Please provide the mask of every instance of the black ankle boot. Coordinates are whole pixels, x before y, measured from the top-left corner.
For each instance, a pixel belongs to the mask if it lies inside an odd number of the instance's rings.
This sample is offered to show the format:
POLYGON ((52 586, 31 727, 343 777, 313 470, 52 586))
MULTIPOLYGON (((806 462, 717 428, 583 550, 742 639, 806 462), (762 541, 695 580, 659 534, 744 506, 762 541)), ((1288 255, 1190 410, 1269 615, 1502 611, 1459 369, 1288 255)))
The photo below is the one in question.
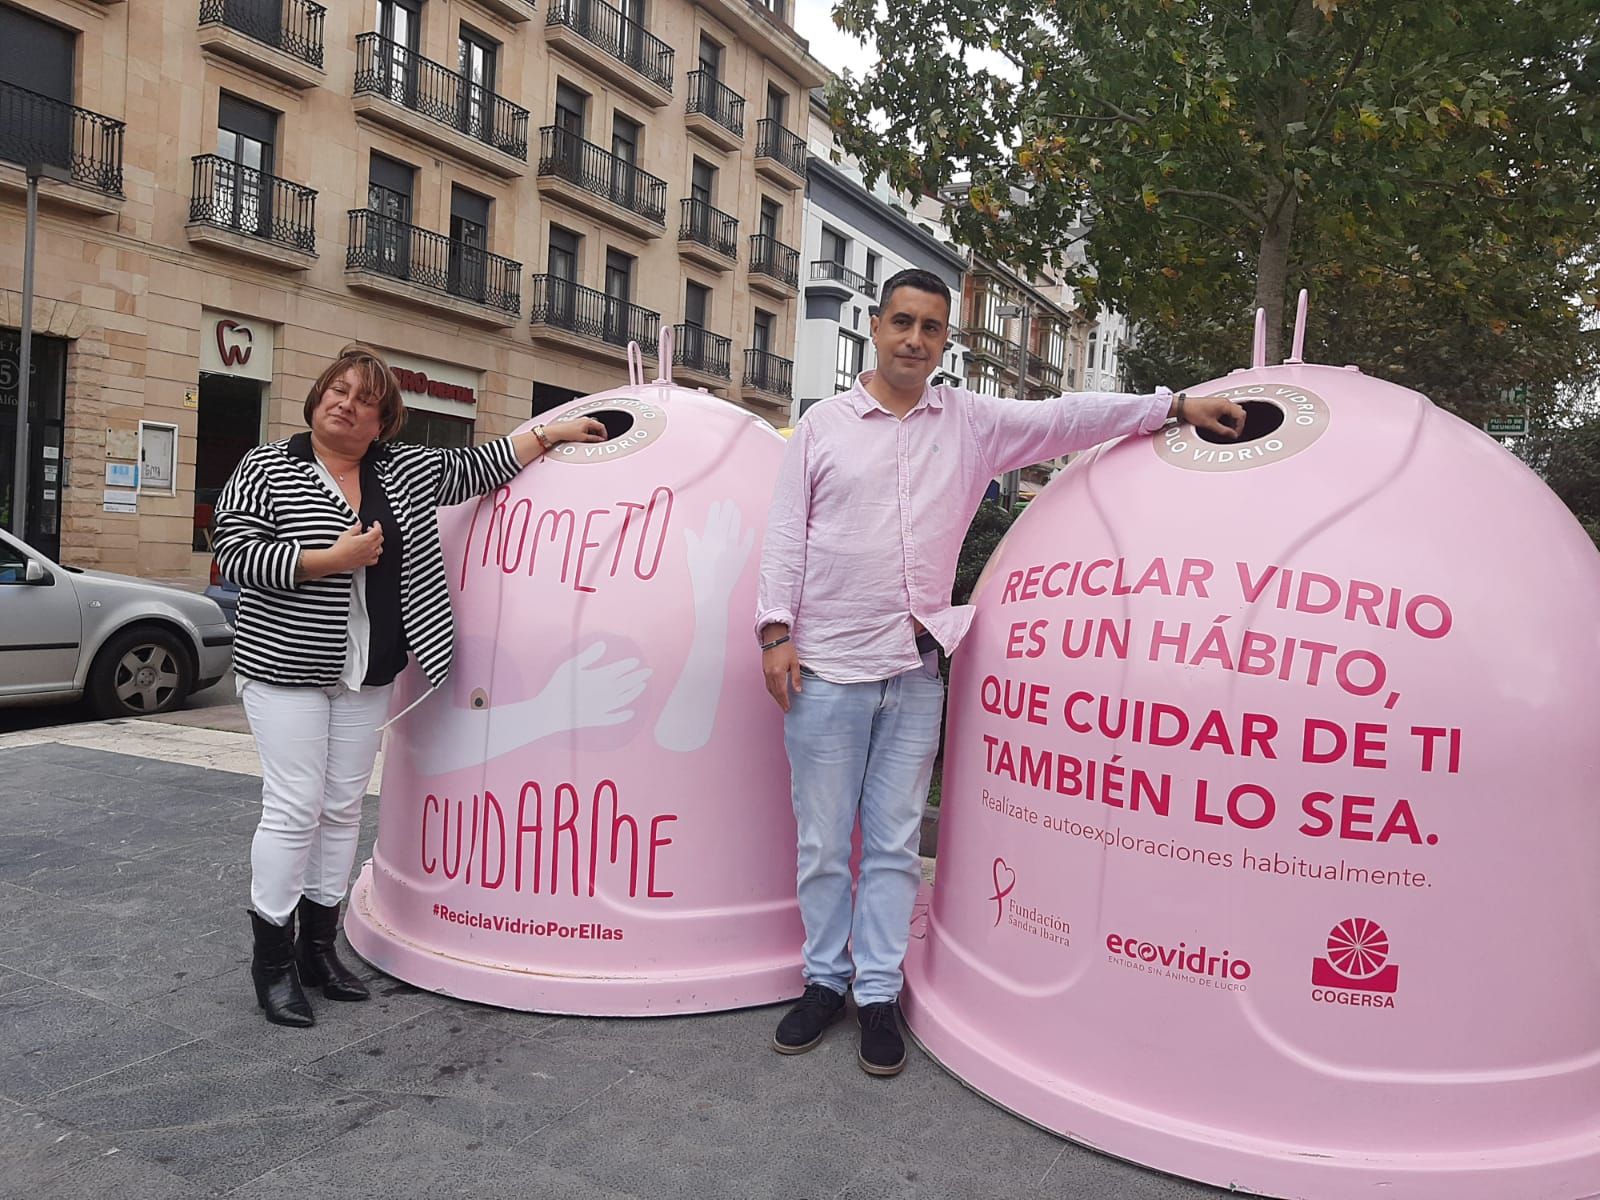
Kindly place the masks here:
POLYGON ((363 1001, 369 999, 369 989, 340 961, 336 949, 340 905, 324 906, 302 896, 297 909, 300 929, 296 952, 301 978, 307 986, 321 986, 327 999, 339 1001, 363 1001))
POLYGON ((270 1022, 286 1026, 309 1027, 315 1023, 310 1004, 302 988, 295 960, 292 925, 278 926, 251 912, 254 940, 251 973, 259 1005, 270 1022))

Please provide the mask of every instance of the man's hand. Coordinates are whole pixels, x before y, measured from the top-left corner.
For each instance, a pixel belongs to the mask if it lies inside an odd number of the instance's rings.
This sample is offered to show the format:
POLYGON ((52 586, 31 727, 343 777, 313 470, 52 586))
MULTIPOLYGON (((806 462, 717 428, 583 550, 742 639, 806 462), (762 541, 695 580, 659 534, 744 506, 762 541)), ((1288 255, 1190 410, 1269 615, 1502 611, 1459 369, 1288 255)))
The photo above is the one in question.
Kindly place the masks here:
MULTIPOLYGON (((781 709, 786 713, 790 710, 791 700, 789 690, 791 686, 796 694, 802 691, 802 679, 798 654, 792 641, 786 640, 782 644, 762 652, 762 667, 767 689, 781 709)), ((781 632, 768 635, 766 640, 785 635, 781 632)))
POLYGON ((1238 404, 1225 398, 1213 396, 1199 397, 1181 395, 1174 399, 1170 414, 1201 429, 1230 439, 1237 438, 1243 430, 1246 418, 1245 410, 1238 404))

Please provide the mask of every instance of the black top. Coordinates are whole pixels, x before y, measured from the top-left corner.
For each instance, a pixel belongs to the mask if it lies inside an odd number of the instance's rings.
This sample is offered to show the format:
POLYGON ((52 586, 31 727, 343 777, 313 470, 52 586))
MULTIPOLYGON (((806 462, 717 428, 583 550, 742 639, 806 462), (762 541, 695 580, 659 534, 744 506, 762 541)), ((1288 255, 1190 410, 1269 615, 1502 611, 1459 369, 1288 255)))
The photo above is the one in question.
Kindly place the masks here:
POLYGON ((369 451, 362 461, 360 470, 362 499, 359 516, 364 530, 377 521, 384 531, 383 549, 378 561, 365 569, 365 596, 369 627, 368 669, 363 682, 363 687, 380 687, 391 683, 406 666, 408 649, 402 624, 401 603, 401 565, 405 549, 402 532, 375 466, 373 452, 369 451))
MULTIPOLYGON (((360 461, 361 505, 358 515, 363 531, 379 522, 384 535, 382 552, 377 562, 365 568, 365 602, 369 624, 368 667, 362 687, 380 687, 391 683, 406 666, 408 649, 403 628, 401 608, 401 590, 404 537, 376 465, 385 448, 375 441, 360 461)), ((293 435, 288 442, 289 455, 315 466, 316 460, 309 433, 293 435)))

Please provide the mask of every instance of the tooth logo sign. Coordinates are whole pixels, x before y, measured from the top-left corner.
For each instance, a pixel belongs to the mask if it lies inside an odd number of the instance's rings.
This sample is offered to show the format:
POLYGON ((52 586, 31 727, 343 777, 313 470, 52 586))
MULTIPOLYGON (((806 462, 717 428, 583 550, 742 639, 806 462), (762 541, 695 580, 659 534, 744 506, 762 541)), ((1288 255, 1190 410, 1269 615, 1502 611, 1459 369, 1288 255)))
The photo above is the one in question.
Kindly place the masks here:
POLYGON ((224 366, 243 365, 248 364, 252 350, 253 334, 249 328, 231 320, 224 319, 216 322, 215 335, 220 359, 224 366), (229 342, 226 336, 231 333, 236 333, 243 342, 229 342))
POLYGON ((1006 898, 1014 889, 1016 882, 1016 875, 1003 858, 998 857, 993 860, 992 871, 995 893, 991 898, 997 905, 995 926, 999 925, 1004 915, 1006 898))

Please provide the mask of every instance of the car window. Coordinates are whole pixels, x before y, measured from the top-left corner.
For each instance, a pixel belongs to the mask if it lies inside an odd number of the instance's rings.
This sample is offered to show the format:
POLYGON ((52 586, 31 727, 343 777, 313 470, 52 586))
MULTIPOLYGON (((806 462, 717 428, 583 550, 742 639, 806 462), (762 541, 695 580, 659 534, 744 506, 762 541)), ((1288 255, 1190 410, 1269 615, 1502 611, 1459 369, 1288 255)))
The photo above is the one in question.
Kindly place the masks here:
POLYGON ((0 585, 24 583, 26 578, 26 566, 28 561, 22 553, 8 543, 0 542, 0 585))

